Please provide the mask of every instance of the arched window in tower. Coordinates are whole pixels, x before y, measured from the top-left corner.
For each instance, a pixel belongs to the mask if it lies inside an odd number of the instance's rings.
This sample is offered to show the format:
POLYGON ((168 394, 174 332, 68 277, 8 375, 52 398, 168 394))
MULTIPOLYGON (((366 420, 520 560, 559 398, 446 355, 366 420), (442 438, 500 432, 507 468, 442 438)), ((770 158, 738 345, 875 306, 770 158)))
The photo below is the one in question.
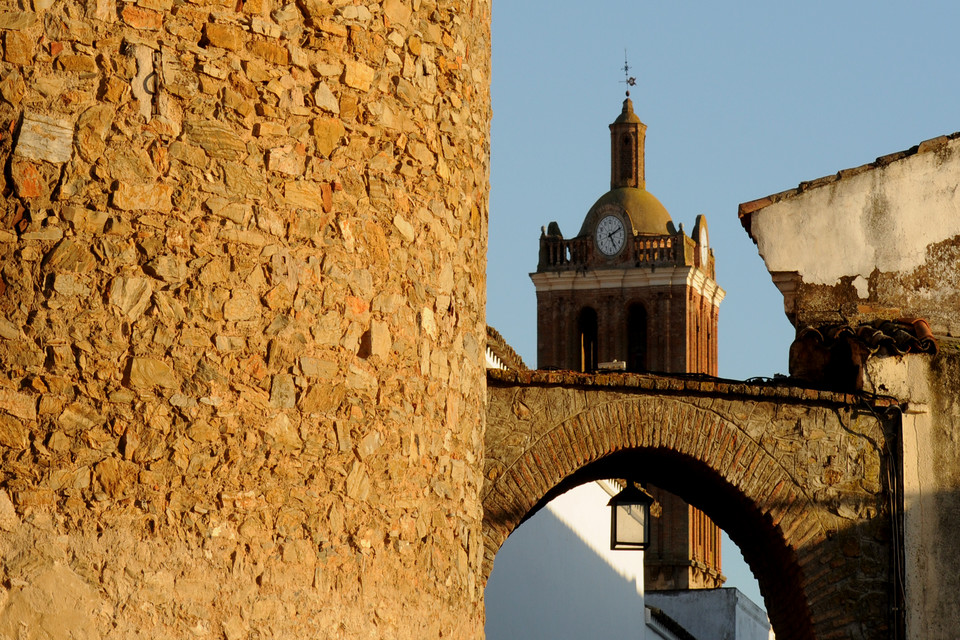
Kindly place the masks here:
POLYGON ((597 350, 598 321, 596 311, 589 307, 584 307, 580 312, 578 317, 577 330, 579 353, 579 361, 580 371, 587 372, 596 370, 598 361, 597 350))
POLYGON ((626 185, 632 183, 634 179, 635 151, 633 136, 626 134, 621 138, 620 157, 620 182, 626 185))
POLYGON ((629 305, 627 316, 627 342, 628 346, 627 361, 627 370, 634 372, 647 371, 647 314, 643 305, 639 303, 629 305))

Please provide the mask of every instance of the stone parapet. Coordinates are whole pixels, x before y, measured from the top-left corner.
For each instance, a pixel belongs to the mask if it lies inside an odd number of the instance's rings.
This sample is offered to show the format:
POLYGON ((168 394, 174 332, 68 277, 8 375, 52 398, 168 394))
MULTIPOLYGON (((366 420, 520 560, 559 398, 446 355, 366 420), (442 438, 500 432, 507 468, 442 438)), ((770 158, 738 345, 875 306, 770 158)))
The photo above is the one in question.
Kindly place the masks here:
POLYGON ((590 374, 563 370, 541 370, 511 371, 489 369, 487 373, 488 384, 495 386, 527 385, 536 386, 573 386, 589 388, 634 389, 666 393, 747 398, 776 399, 781 402, 820 403, 829 406, 852 406, 865 403, 874 408, 895 407, 899 402, 896 398, 868 393, 843 393, 799 385, 799 381, 791 378, 763 381, 759 380, 737 381, 696 374, 680 375, 621 373, 590 374))

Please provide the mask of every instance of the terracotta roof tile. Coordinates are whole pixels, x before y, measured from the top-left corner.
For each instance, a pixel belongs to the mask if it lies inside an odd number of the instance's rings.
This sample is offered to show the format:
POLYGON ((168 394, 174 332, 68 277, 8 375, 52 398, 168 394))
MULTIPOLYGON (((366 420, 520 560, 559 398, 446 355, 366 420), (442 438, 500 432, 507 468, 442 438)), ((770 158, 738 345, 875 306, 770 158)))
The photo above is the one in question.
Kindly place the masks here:
POLYGON ((938 346, 928 322, 923 319, 901 319, 899 320, 879 320, 854 326, 843 324, 822 325, 818 327, 808 326, 798 331, 797 339, 813 339, 825 343, 830 343, 849 338, 865 346, 871 355, 903 355, 907 353, 924 353, 937 354, 938 346))

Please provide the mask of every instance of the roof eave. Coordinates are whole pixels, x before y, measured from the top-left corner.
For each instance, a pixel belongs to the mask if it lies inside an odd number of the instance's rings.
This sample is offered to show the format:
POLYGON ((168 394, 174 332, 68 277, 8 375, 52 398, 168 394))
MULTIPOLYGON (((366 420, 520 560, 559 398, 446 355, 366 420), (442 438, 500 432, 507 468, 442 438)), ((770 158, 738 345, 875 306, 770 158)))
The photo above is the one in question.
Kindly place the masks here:
POLYGON ((847 169, 840 170, 836 173, 812 180, 801 182, 796 188, 787 190, 754 200, 742 203, 738 206, 738 216, 742 225, 752 240, 756 241, 751 231, 752 215, 756 212, 778 202, 790 199, 810 190, 850 178, 865 172, 886 166, 914 155, 938 151, 951 141, 960 138, 960 131, 926 140, 917 145, 905 150, 878 157, 874 162, 847 169))

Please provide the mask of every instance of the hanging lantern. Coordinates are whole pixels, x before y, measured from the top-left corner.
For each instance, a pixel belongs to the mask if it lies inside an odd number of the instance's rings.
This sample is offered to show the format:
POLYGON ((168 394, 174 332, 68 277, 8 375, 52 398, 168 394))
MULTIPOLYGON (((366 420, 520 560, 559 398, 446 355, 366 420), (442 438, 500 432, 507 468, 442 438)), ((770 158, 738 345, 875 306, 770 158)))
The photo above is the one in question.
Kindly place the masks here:
POLYGON ((650 515, 650 508, 654 501, 653 497, 645 490, 628 481, 625 488, 616 495, 612 497, 608 504, 611 508, 611 550, 643 550, 649 545, 650 531, 649 523, 650 515))

